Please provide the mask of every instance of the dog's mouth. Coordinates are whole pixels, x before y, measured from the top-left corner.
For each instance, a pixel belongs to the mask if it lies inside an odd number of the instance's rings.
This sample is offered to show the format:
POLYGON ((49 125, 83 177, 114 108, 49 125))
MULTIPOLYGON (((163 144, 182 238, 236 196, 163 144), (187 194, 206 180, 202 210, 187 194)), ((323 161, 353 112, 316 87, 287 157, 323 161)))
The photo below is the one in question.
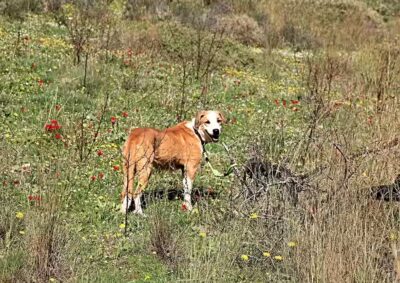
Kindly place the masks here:
POLYGON ((206 132, 210 139, 214 142, 218 142, 219 140, 219 138, 220 134, 210 134, 206 129, 205 133, 206 132))

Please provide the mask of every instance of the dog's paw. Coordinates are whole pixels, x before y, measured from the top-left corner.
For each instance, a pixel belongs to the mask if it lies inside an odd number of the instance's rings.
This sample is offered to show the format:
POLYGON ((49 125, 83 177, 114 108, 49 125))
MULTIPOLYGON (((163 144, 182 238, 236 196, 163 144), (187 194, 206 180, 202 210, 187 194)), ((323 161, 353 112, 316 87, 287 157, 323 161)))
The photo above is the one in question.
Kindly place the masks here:
POLYGON ((193 208, 191 203, 190 202, 186 202, 186 201, 182 203, 181 209, 184 211, 191 211, 193 208))

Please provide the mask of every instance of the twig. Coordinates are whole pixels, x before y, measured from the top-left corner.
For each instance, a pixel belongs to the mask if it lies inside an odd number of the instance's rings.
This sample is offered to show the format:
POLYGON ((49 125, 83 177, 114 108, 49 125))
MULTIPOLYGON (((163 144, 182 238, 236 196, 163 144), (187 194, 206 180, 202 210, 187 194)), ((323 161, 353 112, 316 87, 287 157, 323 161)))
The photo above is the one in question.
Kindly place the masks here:
POLYGON ((105 113, 107 109, 109 98, 109 93, 108 91, 105 98, 105 102, 103 107, 98 125, 96 130, 91 144, 86 155, 86 158, 90 155, 93 149, 95 143, 97 139, 98 135, 100 131, 100 128, 102 124, 104 117, 105 113))
MULTIPOLYGON (((125 224, 124 228, 124 232, 125 238, 127 235, 128 219, 129 199, 129 194, 128 196, 129 190, 128 191, 129 183, 130 180, 129 177, 130 157, 130 152, 129 150, 128 158, 126 161, 127 166, 126 175, 127 180, 126 181, 125 193, 127 194, 125 196, 126 200, 125 215, 124 224, 125 224)), ((134 177, 133 175, 132 178, 134 177)))
MULTIPOLYGON (((81 118, 81 136, 79 154, 81 163, 84 159, 83 153, 84 149, 84 131, 83 126, 85 118, 85 113, 83 110, 81 118)), ((88 93, 86 87, 87 77, 88 59, 89 55, 90 54, 86 53, 84 71, 84 76, 82 86, 88 97, 88 93)))
POLYGON ((400 138, 398 137, 397 137, 380 147, 381 148, 368 149, 361 152, 350 155, 350 158, 353 159, 355 158, 368 156, 370 154, 374 154, 379 153, 387 149, 390 149, 399 145, 400 145, 400 138))
POLYGON ((345 164, 344 177, 343 175, 342 188, 344 185, 347 189, 348 171, 348 160, 344 153, 343 152, 338 144, 334 143, 333 145, 339 152, 343 158, 345 164))

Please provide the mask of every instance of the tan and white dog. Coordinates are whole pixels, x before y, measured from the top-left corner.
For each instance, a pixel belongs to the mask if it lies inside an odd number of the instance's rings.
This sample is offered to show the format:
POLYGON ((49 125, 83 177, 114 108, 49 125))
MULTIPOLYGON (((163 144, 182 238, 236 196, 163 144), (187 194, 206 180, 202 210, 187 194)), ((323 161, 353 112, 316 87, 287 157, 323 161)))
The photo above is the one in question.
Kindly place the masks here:
POLYGON ((184 203, 189 210, 192 210, 191 197, 192 185, 197 171, 201 163, 205 143, 218 142, 221 131, 221 126, 225 121, 224 115, 217 111, 200 111, 192 121, 184 121, 175 126, 160 131, 152 128, 137 128, 132 130, 124 146, 123 150, 124 166, 124 186, 121 195, 122 201, 121 208, 121 212, 126 213, 131 205, 133 198, 135 207, 134 213, 142 214, 141 199, 142 194, 149 180, 153 166, 163 168, 176 170, 181 169, 183 173, 184 199, 184 203), (133 184, 136 176, 138 183, 133 191, 133 184))

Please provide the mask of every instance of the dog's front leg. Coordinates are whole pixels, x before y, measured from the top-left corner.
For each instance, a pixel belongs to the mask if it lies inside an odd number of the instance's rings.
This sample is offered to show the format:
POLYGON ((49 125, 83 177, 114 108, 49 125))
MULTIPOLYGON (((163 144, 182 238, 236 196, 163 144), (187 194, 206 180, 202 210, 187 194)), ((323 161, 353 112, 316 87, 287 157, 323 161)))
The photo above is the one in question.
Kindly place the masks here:
POLYGON ((191 195, 193 180, 187 175, 189 174, 184 174, 183 182, 184 190, 184 203, 186 207, 188 210, 192 210, 191 195))
POLYGON ((142 211, 141 201, 142 193, 138 193, 134 199, 135 208, 134 213, 137 214, 143 215, 143 209, 142 211))

